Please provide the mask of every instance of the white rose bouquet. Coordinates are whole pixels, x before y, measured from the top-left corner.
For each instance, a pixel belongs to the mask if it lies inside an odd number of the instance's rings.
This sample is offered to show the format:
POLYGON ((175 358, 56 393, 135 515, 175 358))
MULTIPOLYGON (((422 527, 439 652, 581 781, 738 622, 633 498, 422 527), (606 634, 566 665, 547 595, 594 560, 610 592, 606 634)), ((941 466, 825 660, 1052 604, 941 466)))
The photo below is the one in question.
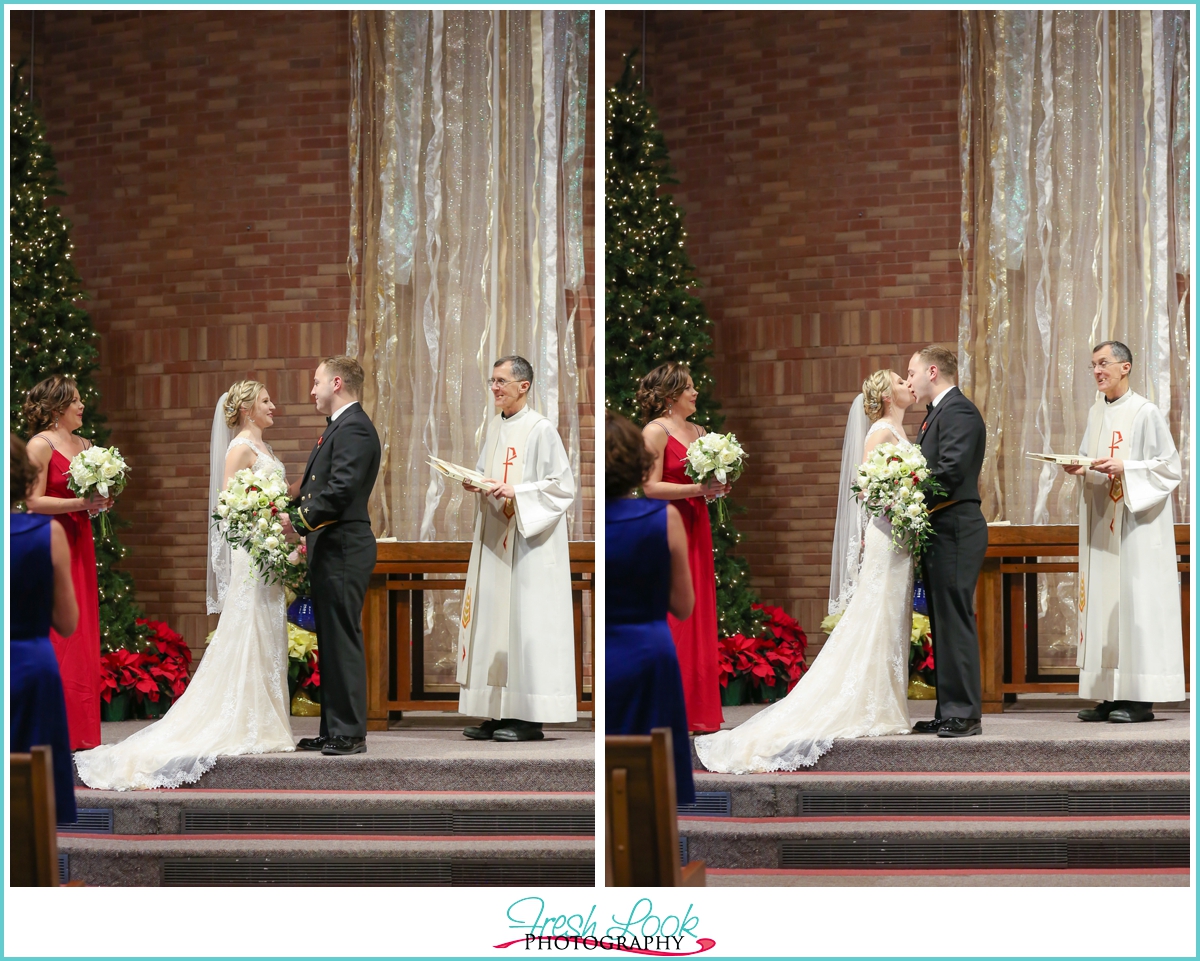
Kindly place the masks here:
POLYGON ((293 549, 284 536, 281 518, 287 511, 289 500, 285 479, 280 471, 258 471, 247 468, 235 472, 226 490, 220 492, 213 516, 214 522, 222 525, 225 538, 231 545, 246 549, 262 575, 270 582, 284 583, 296 566, 288 562, 293 549))
POLYGON ((902 447, 891 443, 882 443, 875 447, 865 461, 858 466, 858 480, 850 489, 863 497, 863 508, 868 514, 888 520, 892 526, 892 545, 909 550, 916 559, 927 549, 931 528, 925 501, 929 494, 944 492, 932 476, 920 448, 913 446, 902 447))
MULTIPOLYGON (((733 433, 724 434, 708 433, 694 441, 687 449, 685 470, 688 476, 697 483, 703 484, 714 477, 721 484, 734 483, 742 474, 747 456, 733 433)), ((728 510, 724 502, 720 501, 718 505, 718 520, 722 523, 728 519, 728 510)))
MULTIPOLYGON (((129 468, 116 447, 106 448, 92 446, 80 452, 70 461, 67 484, 71 491, 84 498, 97 494, 105 498, 118 496, 126 486, 129 468)), ((102 535, 106 537, 112 534, 111 522, 105 512, 101 511, 100 527, 102 535)))

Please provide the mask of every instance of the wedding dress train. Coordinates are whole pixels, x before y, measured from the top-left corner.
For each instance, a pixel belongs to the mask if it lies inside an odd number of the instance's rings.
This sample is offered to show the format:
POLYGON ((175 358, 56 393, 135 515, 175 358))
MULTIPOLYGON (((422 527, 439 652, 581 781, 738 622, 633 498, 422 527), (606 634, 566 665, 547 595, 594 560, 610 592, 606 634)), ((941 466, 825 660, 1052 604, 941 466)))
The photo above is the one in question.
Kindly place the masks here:
MULTIPOLYGON (((187 689, 162 718, 120 742, 74 754, 76 767, 83 782, 93 788, 111 790, 171 788, 196 781, 216 764, 218 756, 295 751, 288 703, 286 601, 282 585, 266 583, 256 572, 246 550, 232 550, 230 577, 218 626, 187 689)), ((279 462, 243 438, 232 442, 248 444, 258 452, 255 468, 283 468, 279 462)))
MULTIPOLYGON (((717 773, 762 773, 811 767, 832 747, 834 739, 911 733, 907 696, 909 649, 911 634, 913 578, 913 558, 907 550, 892 548, 890 523, 876 517, 867 524, 858 585, 841 618, 809 669, 786 697, 763 710, 738 727, 694 739, 697 753, 706 770, 717 773)), ((885 422, 876 422, 869 433, 890 428, 885 422)), ((897 434, 897 442, 908 446, 907 440, 897 434)))

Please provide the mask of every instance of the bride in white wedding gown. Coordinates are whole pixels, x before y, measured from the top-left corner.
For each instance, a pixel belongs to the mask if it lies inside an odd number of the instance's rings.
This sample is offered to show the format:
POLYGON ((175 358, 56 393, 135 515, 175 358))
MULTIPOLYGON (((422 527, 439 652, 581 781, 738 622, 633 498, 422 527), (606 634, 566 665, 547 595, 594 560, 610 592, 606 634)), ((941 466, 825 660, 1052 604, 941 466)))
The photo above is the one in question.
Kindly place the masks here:
MULTIPOLYGON (((162 718, 118 743, 74 754, 79 777, 91 788, 111 790, 171 788, 196 781, 216 764, 218 756, 294 751, 288 698, 286 604, 283 586, 266 583, 256 572, 247 551, 231 548, 215 528, 210 535, 208 611, 221 614, 218 626, 187 689, 162 718)), ((219 494, 235 471, 244 468, 285 470, 262 439, 262 430, 272 424, 274 407, 263 384, 241 380, 220 398, 214 418, 209 517, 219 494), (230 428, 241 427, 237 436, 229 440, 230 428)))
MULTIPOLYGON (((738 727, 694 739, 697 753, 707 771, 736 774, 793 770, 814 765, 832 746, 835 739, 911 733, 907 695, 913 585, 913 558, 909 552, 891 545, 891 525, 885 520, 873 518, 866 521, 857 585, 840 619, 814 662, 786 697, 763 710, 738 727)), ((877 371, 863 384, 863 408, 873 422, 865 436, 862 458, 881 442, 910 446, 902 426, 903 413, 916 399, 904 381, 892 371, 877 371)))

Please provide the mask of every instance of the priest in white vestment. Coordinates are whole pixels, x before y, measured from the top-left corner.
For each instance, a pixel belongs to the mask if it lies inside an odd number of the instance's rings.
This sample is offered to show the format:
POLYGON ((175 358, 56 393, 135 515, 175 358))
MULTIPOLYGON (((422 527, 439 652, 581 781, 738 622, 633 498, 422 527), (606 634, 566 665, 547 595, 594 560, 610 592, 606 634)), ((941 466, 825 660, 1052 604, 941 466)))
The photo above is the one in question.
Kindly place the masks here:
POLYGON ((1166 419, 1156 405, 1128 388, 1133 356, 1126 345, 1108 340, 1093 350, 1092 369, 1100 394, 1089 414, 1079 454, 1096 459, 1091 466, 1063 468, 1080 479, 1079 650, 1079 696, 1103 702, 1078 714, 1085 721, 1135 722, 1153 720, 1153 702, 1182 701, 1185 696, 1179 585, 1171 494, 1181 481, 1180 459, 1166 419))
POLYGON ((513 356, 496 361, 490 383, 498 412, 489 425, 478 469, 494 486, 486 492, 466 484, 467 489, 479 495, 478 514, 460 620, 457 681, 460 685, 459 712, 488 719, 463 731, 469 739, 520 741, 543 739, 542 723, 574 722, 577 718, 573 616, 566 514, 574 502, 575 483, 563 443, 551 422, 526 404, 534 371, 523 357, 513 356))

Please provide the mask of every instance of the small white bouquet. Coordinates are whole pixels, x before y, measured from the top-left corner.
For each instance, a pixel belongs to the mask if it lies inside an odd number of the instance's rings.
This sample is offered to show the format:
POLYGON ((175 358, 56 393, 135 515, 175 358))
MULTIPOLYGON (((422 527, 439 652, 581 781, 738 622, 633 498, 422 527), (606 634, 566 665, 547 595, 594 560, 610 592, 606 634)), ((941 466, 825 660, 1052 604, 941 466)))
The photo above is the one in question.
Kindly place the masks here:
POLYGON ((927 494, 944 492, 933 478, 919 447, 882 443, 875 447, 865 461, 858 466, 858 481, 850 487, 852 491, 863 496, 863 508, 868 514, 888 520, 892 526, 892 545, 909 550, 916 559, 926 550, 931 530, 928 511, 925 504, 927 494))
POLYGON ((258 471, 246 468, 236 472, 230 481, 228 488, 220 493, 213 516, 214 522, 224 525, 223 535, 231 545, 245 549, 268 582, 284 582, 296 566, 288 562, 293 549, 284 536, 282 518, 287 512, 289 500, 285 479, 280 471, 258 471))
MULTIPOLYGON (((744 470, 744 462, 747 456, 733 433, 724 434, 709 433, 698 438, 687 448, 685 470, 688 476, 697 483, 704 484, 713 477, 722 484, 732 483, 738 479, 744 470)), ((724 523, 728 518, 728 510, 724 502, 720 501, 718 505, 718 521, 724 523)))
MULTIPOLYGON (((120 494, 126 486, 129 468, 116 447, 106 448, 92 446, 80 452, 69 463, 67 487, 79 496, 85 498, 98 494, 102 497, 114 497, 120 494)), ((112 534, 111 522, 105 512, 101 511, 100 526, 102 536, 106 537, 112 534)))

